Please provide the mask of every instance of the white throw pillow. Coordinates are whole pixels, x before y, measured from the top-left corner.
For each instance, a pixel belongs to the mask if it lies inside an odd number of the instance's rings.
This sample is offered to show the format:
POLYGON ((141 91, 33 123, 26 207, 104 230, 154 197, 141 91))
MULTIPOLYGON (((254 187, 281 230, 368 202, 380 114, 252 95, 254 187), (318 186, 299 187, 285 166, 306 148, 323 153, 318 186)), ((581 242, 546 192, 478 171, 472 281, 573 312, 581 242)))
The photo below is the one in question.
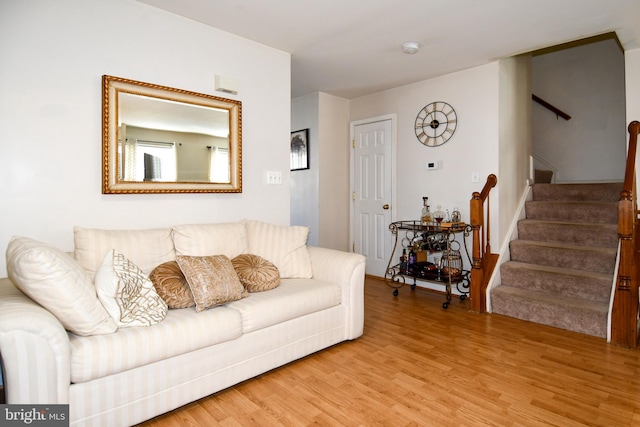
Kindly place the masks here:
POLYGON ((94 285, 89 274, 71 256, 56 248, 26 237, 13 237, 9 242, 6 253, 8 276, 18 289, 52 313, 69 332, 84 336, 112 333, 118 328, 98 299, 94 285))
POLYGON ((248 253, 257 255, 271 262, 278 268, 281 278, 312 278, 311 258, 306 245, 309 231, 308 227, 298 226, 278 226, 263 222, 252 220, 246 221, 248 241, 248 253))
POLYGON ((160 229, 121 230, 90 229, 74 226, 74 256, 78 263, 93 275, 101 264, 105 256, 111 249, 116 248, 123 253, 143 271, 148 274, 158 265, 175 259, 175 252, 170 228, 160 229))
POLYGON ((117 250, 111 250, 104 258, 102 263, 96 272, 95 283, 99 300, 119 327, 148 326, 162 321, 166 316, 168 309, 167 305, 157 293, 151 281, 140 269, 117 250))

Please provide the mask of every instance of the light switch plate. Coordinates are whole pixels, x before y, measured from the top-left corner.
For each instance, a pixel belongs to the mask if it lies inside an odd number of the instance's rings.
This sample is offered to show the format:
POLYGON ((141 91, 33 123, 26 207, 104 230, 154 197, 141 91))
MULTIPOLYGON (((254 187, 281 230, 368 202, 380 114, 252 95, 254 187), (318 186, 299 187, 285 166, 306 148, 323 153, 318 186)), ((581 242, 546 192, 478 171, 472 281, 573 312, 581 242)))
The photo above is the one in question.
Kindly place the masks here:
POLYGON ((266 174, 266 183, 270 185, 277 185, 282 184, 282 172, 278 171, 267 171, 266 174))

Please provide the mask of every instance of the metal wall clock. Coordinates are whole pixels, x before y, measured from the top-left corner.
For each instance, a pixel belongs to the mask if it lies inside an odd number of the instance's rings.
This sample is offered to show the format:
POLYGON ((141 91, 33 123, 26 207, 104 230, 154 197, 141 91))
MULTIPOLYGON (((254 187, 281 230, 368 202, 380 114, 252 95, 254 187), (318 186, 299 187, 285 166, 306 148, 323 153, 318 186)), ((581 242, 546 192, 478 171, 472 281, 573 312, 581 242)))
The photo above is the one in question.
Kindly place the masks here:
POLYGON ((427 105, 419 111, 415 121, 415 132, 418 139, 423 145, 433 147, 440 146, 449 140, 453 135, 456 129, 457 123, 457 115, 452 106, 445 102, 434 102, 427 105))

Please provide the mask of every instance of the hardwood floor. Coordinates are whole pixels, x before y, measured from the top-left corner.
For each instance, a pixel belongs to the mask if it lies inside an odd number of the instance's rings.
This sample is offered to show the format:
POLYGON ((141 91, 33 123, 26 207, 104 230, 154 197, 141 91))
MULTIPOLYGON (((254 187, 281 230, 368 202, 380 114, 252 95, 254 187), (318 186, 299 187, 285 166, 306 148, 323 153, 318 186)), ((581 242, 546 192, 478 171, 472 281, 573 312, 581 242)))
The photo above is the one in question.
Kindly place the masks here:
POLYGON ((623 349, 608 344, 602 339, 491 314, 479 315, 468 312, 468 301, 454 300, 447 311, 442 309, 443 295, 419 288, 413 291, 406 285, 397 298, 381 280, 367 277, 365 289, 365 334, 355 341, 342 343, 141 424, 147 427, 222 426, 435 426, 640 426, 640 351, 623 349))

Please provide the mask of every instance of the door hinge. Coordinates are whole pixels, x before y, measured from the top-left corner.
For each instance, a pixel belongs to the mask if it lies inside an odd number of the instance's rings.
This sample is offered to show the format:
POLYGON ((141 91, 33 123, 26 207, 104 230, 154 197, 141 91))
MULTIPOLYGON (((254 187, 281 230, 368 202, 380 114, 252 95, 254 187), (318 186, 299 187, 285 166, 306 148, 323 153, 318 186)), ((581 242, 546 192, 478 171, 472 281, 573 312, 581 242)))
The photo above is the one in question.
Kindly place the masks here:
POLYGON ((354 252, 356 252, 355 249, 355 243, 353 243, 352 246, 352 252, 356 253, 354 252))
POLYGON ((352 141, 352 147, 355 148, 356 148, 356 141, 354 138, 352 141))
POLYGON ((356 193, 354 192, 352 192, 352 200, 355 201, 356 199, 356 193))

